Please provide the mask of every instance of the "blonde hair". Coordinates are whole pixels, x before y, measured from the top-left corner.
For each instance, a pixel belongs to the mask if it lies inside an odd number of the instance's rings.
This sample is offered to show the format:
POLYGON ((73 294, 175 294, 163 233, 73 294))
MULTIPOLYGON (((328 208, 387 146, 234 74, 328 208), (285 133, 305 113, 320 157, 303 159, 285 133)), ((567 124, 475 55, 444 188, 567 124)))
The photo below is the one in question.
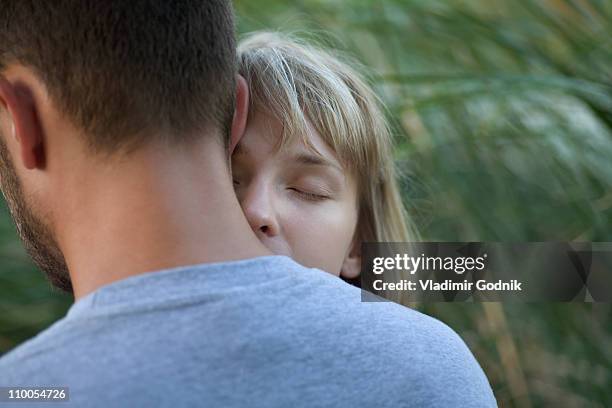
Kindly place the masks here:
POLYGON ((409 227, 399 191, 392 149, 392 137, 378 98, 354 70, 327 52, 294 38, 271 32, 257 32, 249 35, 239 43, 237 55, 239 72, 246 80, 250 88, 251 111, 262 110, 270 114, 281 122, 284 129, 280 145, 290 142, 295 137, 301 137, 306 145, 311 146, 306 138, 309 121, 325 141, 334 151, 345 168, 355 176, 357 181, 359 213, 357 236, 362 242, 406 242, 415 238, 409 227))

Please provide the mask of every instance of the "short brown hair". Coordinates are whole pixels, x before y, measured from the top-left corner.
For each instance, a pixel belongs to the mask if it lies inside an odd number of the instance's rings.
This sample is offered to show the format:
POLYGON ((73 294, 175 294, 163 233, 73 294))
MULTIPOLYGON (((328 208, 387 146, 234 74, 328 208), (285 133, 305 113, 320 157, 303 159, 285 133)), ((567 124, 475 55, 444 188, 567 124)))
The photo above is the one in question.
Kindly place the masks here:
POLYGON ((229 0, 44 0, 0 0, 0 71, 13 62, 32 68, 42 81, 62 113, 86 133, 91 151, 111 153, 123 148, 142 144, 144 136, 150 137, 171 136, 173 142, 189 141, 211 127, 227 132, 233 109, 235 86, 235 39, 232 7, 229 0))

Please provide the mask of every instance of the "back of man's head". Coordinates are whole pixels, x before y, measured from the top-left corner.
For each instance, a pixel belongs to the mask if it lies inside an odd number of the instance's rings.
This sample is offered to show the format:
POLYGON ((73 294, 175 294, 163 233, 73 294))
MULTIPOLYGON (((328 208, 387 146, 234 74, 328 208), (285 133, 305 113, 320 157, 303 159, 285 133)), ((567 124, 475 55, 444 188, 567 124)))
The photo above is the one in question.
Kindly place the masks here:
POLYGON ((201 134, 204 129, 220 129, 220 138, 226 135, 233 111, 235 85, 235 44, 231 3, 227 0, 102 0, 0 0, 0 71, 14 63, 30 67, 45 85, 50 96, 58 108, 87 138, 86 143, 94 152, 112 153, 120 149, 137 147, 145 142, 144 138, 158 137, 171 138, 170 142, 184 143, 201 134))
MULTIPOLYGON (((159 253, 160 246, 131 239, 129 234, 101 233, 120 230, 138 234, 136 226, 151 225, 157 220, 179 223, 177 214, 187 214, 188 194, 180 195, 174 190, 183 187, 142 169, 162 168, 159 158, 173 157, 157 147, 176 147, 175 152, 201 151, 179 148, 214 139, 215 144, 228 146, 236 93, 235 42, 231 0, 0 0, 0 187, 28 253, 55 286, 72 293, 77 271, 88 270, 88 283, 95 277, 107 284, 111 279, 100 271, 115 271, 114 280, 118 276, 116 265, 108 265, 100 260, 131 259, 120 252, 126 247, 113 236, 120 235, 129 243, 138 242, 142 247, 124 249, 138 254, 152 248, 163 262, 125 265, 125 271, 152 270, 185 261, 185 255, 159 253), (117 170, 117 160, 91 160, 98 155, 106 157, 139 151, 122 161, 123 169, 117 170), (141 221, 135 221, 134 207, 149 209, 141 221), (159 198, 159 213, 152 210, 152 200, 162 195, 161 191, 171 196, 159 198), (113 252, 114 256, 100 255, 95 261, 89 254, 93 247, 99 254, 113 252), (96 264, 98 269, 82 267, 81 263, 96 264), (94 234, 89 232, 100 226, 104 216, 104 227, 94 234), (179 209, 177 195, 184 198, 179 209), (168 200, 174 207, 163 207, 168 200), (162 209, 174 213, 161 215, 162 209)), ((177 235, 163 233, 174 240, 167 248, 177 248, 177 235)), ((182 225, 166 229, 184 232, 187 228, 182 225)), ((166 168, 179 169, 182 158, 166 168)), ((193 199, 193 205, 203 206, 199 199, 193 199)), ((140 235, 149 237, 155 234, 140 231, 140 235)), ((212 157, 202 163, 215 162, 212 157)), ((153 259, 145 255, 141 259, 153 259)))

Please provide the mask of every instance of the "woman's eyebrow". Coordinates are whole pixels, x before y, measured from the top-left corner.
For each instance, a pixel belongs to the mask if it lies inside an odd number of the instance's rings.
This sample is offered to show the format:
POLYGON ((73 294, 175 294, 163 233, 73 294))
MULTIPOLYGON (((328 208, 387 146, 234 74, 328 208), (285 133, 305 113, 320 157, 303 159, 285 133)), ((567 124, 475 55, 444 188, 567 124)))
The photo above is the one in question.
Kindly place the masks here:
POLYGON ((333 162, 323 157, 317 155, 306 153, 300 153, 292 158, 292 160, 299 164, 307 165, 322 166, 332 167, 342 172, 342 168, 333 162))

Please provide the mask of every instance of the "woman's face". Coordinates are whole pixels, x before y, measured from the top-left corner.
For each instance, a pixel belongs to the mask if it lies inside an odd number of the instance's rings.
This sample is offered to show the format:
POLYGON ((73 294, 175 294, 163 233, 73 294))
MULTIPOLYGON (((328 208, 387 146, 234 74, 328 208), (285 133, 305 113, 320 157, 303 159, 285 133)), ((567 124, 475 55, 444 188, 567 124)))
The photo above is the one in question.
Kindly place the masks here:
POLYGON ((278 145, 282 130, 281 122, 264 113, 257 111, 249 121, 244 135, 232 155, 232 169, 236 193, 250 226, 265 246, 275 254, 288 256, 305 266, 318 268, 336 275, 352 278, 359 273, 352 244, 358 218, 356 182, 353 177, 346 173, 332 150, 311 126, 306 137, 319 154, 315 154, 299 137, 279 149, 278 145))

